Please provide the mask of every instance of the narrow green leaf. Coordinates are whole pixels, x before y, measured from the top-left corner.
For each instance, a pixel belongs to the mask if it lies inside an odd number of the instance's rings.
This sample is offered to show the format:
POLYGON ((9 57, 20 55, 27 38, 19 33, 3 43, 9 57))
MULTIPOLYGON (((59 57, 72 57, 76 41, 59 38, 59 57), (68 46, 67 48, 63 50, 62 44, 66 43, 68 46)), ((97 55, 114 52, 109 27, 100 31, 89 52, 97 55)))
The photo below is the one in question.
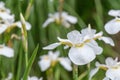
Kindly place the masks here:
POLYGON ((28 63, 28 65, 23 76, 23 80, 27 80, 27 78, 31 68, 37 54, 37 53, 39 46, 38 44, 37 46, 34 50, 30 59, 28 63))

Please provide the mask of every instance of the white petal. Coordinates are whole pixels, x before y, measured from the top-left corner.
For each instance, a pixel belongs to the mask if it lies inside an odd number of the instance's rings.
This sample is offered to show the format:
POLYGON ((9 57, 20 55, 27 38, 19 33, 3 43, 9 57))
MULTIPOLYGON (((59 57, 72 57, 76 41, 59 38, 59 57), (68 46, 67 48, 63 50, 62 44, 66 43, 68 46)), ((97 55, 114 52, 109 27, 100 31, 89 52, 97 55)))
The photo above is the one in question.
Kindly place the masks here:
POLYGON ((54 43, 52 44, 51 44, 45 47, 42 48, 46 50, 51 50, 56 48, 57 47, 61 45, 61 43, 54 43))
POLYGON ((88 28, 82 29, 81 32, 82 36, 87 36, 91 37, 91 38, 95 35, 96 31, 95 29, 91 29, 91 27, 89 25, 88 28))
POLYGON ((56 38, 60 41, 60 42, 72 44, 73 43, 69 40, 67 39, 62 39, 59 37, 56 38))
POLYGON ((114 80, 119 78, 119 80, 120 80, 120 68, 116 69, 108 69, 106 73, 106 77, 110 78, 110 79, 114 80))
POLYGON ((88 45, 93 49, 95 54, 100 55, 103 51, 103 49, 99 46, 98 45, 96 41, 93 40, 90 42, 86 44, 88 45))
POLYGON ((103 35, 103 32, 102 31, 94 35, 94 39, 96 37, 99 37, 103 35))
MULTIPOLYGON (((31 28, 31 24, 28 22, 26 22, 26 30, 30 30, 31 28)), ((22 25, 20 21, 16 22, 17 27, 22 28, 22 25)))
POLYGON ((115 66, 117 63, 118 62, 112 59, 114 58, 108 57, 108 59, 107 57, 105 61, 106 65, 111 66, 115 66))
POLYGON ((108 66, 104 64, 100 64, 99 62, 96 62, 95 65, 97 67, 106 67, 108 66))
POLYGON ((57 60, 60 54, 60 52, 58 51, 54 52, 50 51, 49 50, 48 55, 52 60, 57 60))
POLYGON ((70 16, 70 15, 66 17, 66 20, 71 23, 73 24, 77 23, 77 18, 73 16, 70 16))
POLYGON ((105 24, 105 29, 107 33, 111 34, 115 34, 119 32, 120 30, 120 21, 116 21, 116 19, 114 19, 110 21, 105 24))
POLYGON ((77 43, 81 43, 81 39, 82 40, 80 32, 76 30, 74 30, 70 32, 67 34, 68 41, 69 39, 72 43, 76 44, 77 43))
POLYGON ((69 28, 71 26, 69 22, 65 21, 63 21, 62 24, 64 26, 67 28, 69 28))
POLYGON ((102 40, 106 43, 112 45, 110 46, 115 46, 115 45, 113 41, 110 37, 100 37, 99 40, 102 40))
POLYGON ((5 31, 8 27, 8 25, 3 24, 2 26, 0 23, 0 33, 1 35, 4 31, 5 33, 5 31))
POLYGON ((69 47, 70 46, 66 45, 65 44, 64 49, 68 49, 69 47))
POLYGON ((28 80, 37 80, 39 79, 35 76, 31 77, 28 77, 28 80))
POLYGON ((66 70, 71 71, 72 71, 71 63, 69 59, 67 58, 59 58, 60 63, 66 70))
POLYGON ((12 21, 13 23, 14 19, 14 15, 11 15, 5 12, 1 12, 3 13, 0 13, 0 18, 2 18, 4 20, 12 21))
POLYGON ((91 80, 94 75, 98 72, 99 68, 94 68, 96 69, 93 69, 90 71, 89 80, 91 80))
POLYGON ((47 27, 48 25, 49 24, 55 21, 54 18, 49 18, 43 23, 42 27, 43 25, 43 28, 47 27))
POLYGON ((89 63, 93 60, 94 60, 96 56, 93 50, 93 49, 86 45, 83 46, 78 48, 73 47, 69 50, 69 54, 68 55, 70 59, 74 64, 79 65, 84 65, 89 63))
POLYGON ((9 58, 14 56, 14 50, 11 48, 6 46, 2 46, 1 48, 0 46, 0 55, 5 55, 3 56, 9 57, 9 58))
POLYGON ((50 67, 51 61, 48 59, 43 59, 38 62, 39 66, 41 69, 41 71, 45 71, 50 67))
POLYGON ((120 16, 120 10, 111 10, 107 13, 111 16, 115 16, 113 17, 120 16))

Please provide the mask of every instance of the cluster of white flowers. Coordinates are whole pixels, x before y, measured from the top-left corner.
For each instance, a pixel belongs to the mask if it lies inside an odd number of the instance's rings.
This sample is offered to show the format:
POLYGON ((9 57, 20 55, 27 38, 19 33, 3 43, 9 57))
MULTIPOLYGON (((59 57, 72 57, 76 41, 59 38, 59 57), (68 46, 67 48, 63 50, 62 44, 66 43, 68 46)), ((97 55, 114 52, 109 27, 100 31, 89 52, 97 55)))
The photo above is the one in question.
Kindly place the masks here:
POLYGON ((71 24, 73 24, 77 23, 77 18, 73 16, 70 15, 69 16, 67 12, 63 12, 61 13, 57 12, 53 14, 51 14, 47 15, 50 17, 43 23, 43 26, 44 28, 48 26, 48 24, 53 23, 51 22, 56 22, 57 24, 61 24, 67 28, 69 28, 71 24))
POLYGON ((40 57, 40 61, 38 63, 41 69, 41 71, 46 71, 48 68, 53 67, 55 66, 58 61, 66 70, 71 71, 72 69, 70 60, 66 57, 59 57, 60 53, 59 51, 54 52, 50 51, 49 50, 48 55, 44 55, 40 57))
MULTIPOLYGON (((6 31, 6 30, 12 28, 10 27, 15 27, 22 28, 22 25, 20 21, 15 22, 14 14, 11 14, 11 11, 5 7, 5 6, 4 2, 0 2, 0 35, 6 31)), ((14 50, 11 48, 4 45, 0 45, 0 55, 3 55, 7 57, 13 57, 14 55, 14 50)), ((26 23, 26 30, 30 30, 31 28, 31 24, 27 22, 26 23)))
POLYGON ((91 80, 92 77, 97 73, 99 69, 102 69, 106 71, 105 75, 107 76, 102 80, 120 80, 120 62, 118 62, 118 58, 117 57, 114 61, 111 57, 108 57, 105 61, 106 64, 101 64, 98 62, 96 62, 96 68, 92 70, 91 69, 89 80, 91 80))
POLYGON ((96 39, 101 40, 102 40, 106 43, 112 45, 110 46, 114 46, 114 43, 112 39, 108 37, 103 36, 103 32, 96 33, 96 30, 92 29, 91 28, 89 24, 89 27, 81 30, 81 34, 79 31, 75 30, 68 33, 67 36, 68 39, 62 39, 58 37, 58 40, 61 42, 54 43, 43 48, 43 49, 47 49, 50 50, 55 48, 62 44, 67 45, 65 46, 71 47, 68 54, 69 57, 72 62, 77 65, 82 65, 90 63, 91 61, 95 59, 96 55, 98 55, 102 53, 103 49, 99 46, 98 45, 96 41, 95 41, 96 39))
POLYGON ((2 34, 14 21, 14 15, 12 14, 11 13, 9 9, 5 8, 5 4, 2 2, 0 2, 0 34, 2 34))
MULTIPOLYGON (((11 14, 11 11, 4 6, 6 5, 2 2, 0 2, 0 34, 4 33, 8 28, 13 27, 17 27, 21 28, 22 26, 20 21, 15 22, 14 14, 11 14)), ((31 29, 31 27, 30 23, 26 22, 26 29, 29 30, 31 29)))

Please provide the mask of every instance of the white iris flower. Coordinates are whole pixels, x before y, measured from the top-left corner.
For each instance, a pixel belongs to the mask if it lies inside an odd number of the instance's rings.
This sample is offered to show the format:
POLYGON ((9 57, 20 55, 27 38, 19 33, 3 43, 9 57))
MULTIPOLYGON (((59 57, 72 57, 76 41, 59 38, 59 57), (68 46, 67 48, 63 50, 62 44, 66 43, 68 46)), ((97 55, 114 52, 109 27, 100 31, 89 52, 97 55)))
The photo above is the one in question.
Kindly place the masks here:
POLYGON ((56 22, 57 24, 61 24, 67 28, 68 28, 72 25, 70 24, 74 24, 77 23, 77 18, 73 16, 69 15, 68 14, 67 12, 63 12, 61 13, 57 12, 53 14, 49 14, 48 16, 50 17, 43 23, 43 26, 44 28, 48 26, 48 24, 53 23, 51 22, 56 22))
POLYGON ((109 57, 105 60, 105 64, 101 64, 98 62, 96 62, 96 68, 92 70, 91 69, 89 80, 91 80, 92 77, 97 73, 99 69, 102 69, 106 71, 105 75, 107 76, 102 80, 120 80, 120 62, 118 62, 118 58, 117 57, 114 61, 111 57, 109 57))
POLYGON ((108 14, 111 16, 116 17, 105 24, 105 30, 110 34, 115 34, 119 32, 120 30, 120 10, 110 10, 108 14))
POLYGON ((99 46, 98 45, 96 41, 95 41, 96 39, 101 40, 102 40, 106 43, 112 45, 110 46, 114 46, 114 43, 112 39, 108 37, 104 37, 102 32, 96 33, 96 30, 90 28, 90 25, 89 27, 82 30, 81 29, 81 34, 79 31, 75 30, 68 33, 67 36, 68 39, 62 39, 58 37, 59 42, 55 43, 52 44, 45 47, 43 47, 43 49, 47 49, 50 50, 55 48, 62 44, 71 47, 69 51, 68 55, 72 62, 77 65, 82 65, 90 63, 91 61, 95 59, 96 55, 98 55, 102 53, 103 49, 99 46))
POLYGON ((60 53, 59 51, 54 52, 50 51, 49 50, 48 55, 44 55, 40 57, 41 59, 38 63, 41 69, 41 71, 45 71, 49 68, 55 66, 58 61, 66 70, 71 71, 72 69, 70 60, 66 57, 59 57, 60 53))
POLYGON ((14 56, 14 50, 11 48, 4 45, 0 45, 0 55, 2 55, 10 58, 14 56))

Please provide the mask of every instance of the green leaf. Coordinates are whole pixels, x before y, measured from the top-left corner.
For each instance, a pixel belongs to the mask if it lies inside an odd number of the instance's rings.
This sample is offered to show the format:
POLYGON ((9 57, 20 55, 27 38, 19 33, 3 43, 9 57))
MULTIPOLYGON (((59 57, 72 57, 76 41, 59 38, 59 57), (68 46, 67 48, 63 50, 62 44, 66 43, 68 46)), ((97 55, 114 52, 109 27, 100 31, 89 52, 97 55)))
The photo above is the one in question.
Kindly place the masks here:
POLYGON ((23 80, 27 80, 28 76, 29 73, 33 63, 37 54, 37 53, 39 46, 38 44, 37 46, 34 50, 30 59, 28 63, 28 65, 23 76, 23 80))

